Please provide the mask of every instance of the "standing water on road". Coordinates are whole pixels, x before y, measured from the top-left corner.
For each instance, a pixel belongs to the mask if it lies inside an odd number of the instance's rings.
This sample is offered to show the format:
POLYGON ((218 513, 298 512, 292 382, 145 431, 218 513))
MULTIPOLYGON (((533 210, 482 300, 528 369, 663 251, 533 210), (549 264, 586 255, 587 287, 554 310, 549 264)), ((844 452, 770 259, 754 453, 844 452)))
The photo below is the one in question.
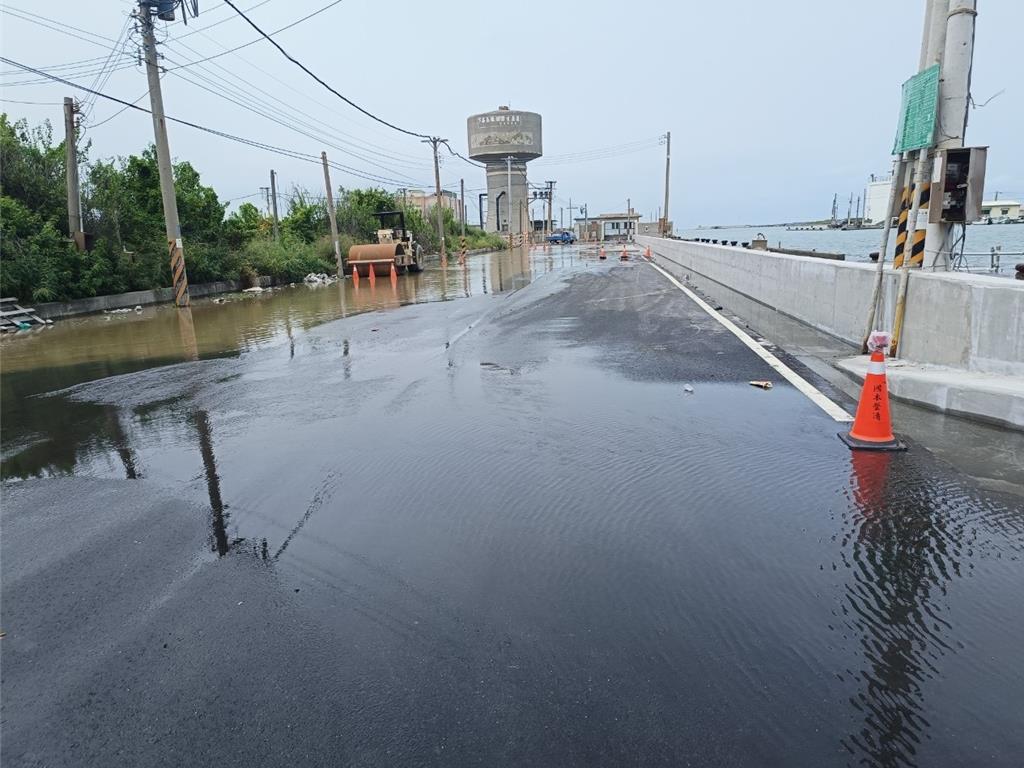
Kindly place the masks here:
POLYGON ((63 350, 81 370, 23 352, 19 370, 24 392, 67 386, 59 395, 22 398, 12 408, 22 445, 4 460, 4 523, 4 750, 16 764, 145 765, 180 764, 307 765, 773 765, 854 766, 1017 765, 1024 746, 1023 592, 1024 516, 1019 499, 984 491, 919 447, 897 454, 853 453, 835 437, 840 426, 653 268, 559 250, 477 257, 466 271, 432 269, 402 303, 402 285, 295 287, 222 305, 197 304, 183 333, 174 310, 82 320, 63 350), (122 357, 106 333, 132 328, 122 357))
MULTIPOLYGON (((453 257, 445 270, 436 264, 419 274, 400 275, 394 283, 388 278, 360 279, 358 286, 350 279, 327 285, 292 284, 258 293, 237 293, 194 300, 190 311, 183 312, 168 304, 143 307, 140 311, 72 317, 47 326, 0 337, 2 399, 0 403, 0 437, 3 445, 4 477, 21 473, 12 457, 42 438, 40 424, 50 423, 54 429, 53 449, 61 453, 70 449, 67 436, 58 439, 56 433, 74 426, 66 423, 55 399, 34 397, 92 380, 185 361, 237 355, 263 346, 288 342, 293 352, 298 337, 308 329, 328 321, 355 314, 392 309, 398 306, 514 291, 530 283, 535 276, 580 259, 573 249, 526 252, 521 249, 473 256, 463 269, 453 257)), ((39 465, 34 461, 27 470, 32 475, 39 465)))

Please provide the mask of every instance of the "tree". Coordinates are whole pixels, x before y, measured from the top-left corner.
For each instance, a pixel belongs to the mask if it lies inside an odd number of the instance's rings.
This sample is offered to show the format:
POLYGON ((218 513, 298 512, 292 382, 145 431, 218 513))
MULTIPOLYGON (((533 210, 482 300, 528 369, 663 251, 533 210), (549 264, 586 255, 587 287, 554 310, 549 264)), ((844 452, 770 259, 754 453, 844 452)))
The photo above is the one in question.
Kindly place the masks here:
POLYGON ((295 185, 289 204, 288 213, 282 221, 282 228, 305 243, 311 243, 328 231, 328 220, 326 202, 313 200, 308 191, 301 187, 295 185))

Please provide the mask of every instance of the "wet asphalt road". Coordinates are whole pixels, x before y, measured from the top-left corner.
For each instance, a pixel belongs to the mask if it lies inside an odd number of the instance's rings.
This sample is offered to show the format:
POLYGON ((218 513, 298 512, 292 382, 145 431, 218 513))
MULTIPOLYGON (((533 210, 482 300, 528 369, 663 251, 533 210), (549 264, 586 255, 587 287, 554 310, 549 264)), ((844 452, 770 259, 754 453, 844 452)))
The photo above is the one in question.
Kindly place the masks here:
POLYGON ((647 265, 586 263, 548 274, 516 291, 347 317, 235 357, 178 364, 82 384, 54 398, 69 426, 101 435, 74 455, 3 488, 3 759, 5 765, 1007 765, 1019 765, 1024 748, 1024 517, 1019 498, 981 490, 920 448, 904 454, 852 454, 836 437, 838 426, 647 265), (748 386, 749 379, 773 379, 770 392, 748 386))

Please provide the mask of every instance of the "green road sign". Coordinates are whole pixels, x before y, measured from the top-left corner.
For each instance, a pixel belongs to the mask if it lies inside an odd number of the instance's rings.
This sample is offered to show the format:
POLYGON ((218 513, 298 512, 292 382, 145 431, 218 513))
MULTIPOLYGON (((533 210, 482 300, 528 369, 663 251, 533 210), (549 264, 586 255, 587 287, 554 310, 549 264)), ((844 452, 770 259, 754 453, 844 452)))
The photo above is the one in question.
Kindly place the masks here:
POLYGON ((934 142, 934 128, 937 108, 940 65, 936 64, 910 78, 902 85, 902 97, 898 127, 893 150, 893 154, 932 146, 934 142))

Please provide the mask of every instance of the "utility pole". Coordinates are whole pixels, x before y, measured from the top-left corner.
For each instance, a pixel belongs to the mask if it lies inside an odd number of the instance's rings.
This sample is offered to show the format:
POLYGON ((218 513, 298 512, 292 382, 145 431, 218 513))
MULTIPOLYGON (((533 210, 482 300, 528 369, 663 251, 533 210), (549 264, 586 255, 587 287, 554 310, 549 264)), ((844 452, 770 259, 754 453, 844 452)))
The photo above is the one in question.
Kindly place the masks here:
POLYGON ((506 207, 508 220, 508 232, 510 236, 513 234, 512 197, 512 179, 511 164, 514 157, 510 155, 506 157, 507 173, 507 194, 508 198, 506 207))
POLYGON ((569 227, 571 231, 575 232, 575 228, 573 220, 573 212, 574 208, 572 203, 572 199, 570 196, 568 209, 569 213, 569 227))
POLYGON ((337 275, 340 279, 343 275, 343 269, 337 225, 336 214, 336 210, 334 204, 332 188, 326 151, 322 151, 321 155, 323 167, 330 229, 334 251, 336 259, 337 275))
POLYGON ((485 196, 489 193, 485 192, 478 195, 478 203, 479 225, 482 232, 485 228, 484 217, 484 207, 483 200, 485 196))
POLYGON ((588 206, 589 205, 585 204, 582 206, 582 210, 584 218, 584 232, 585 234, 583 239, 589 239, 589 229, 588 210, 588 206))
MULTIPOLYGON (((938 140, 936 147, 940 150, 964 147, 968 115, 969 93, 973 60, 974 36, 977 12, 975 0, 950 0, 939 85, 939 102, 937 114, 938 140)), ((949 269, 952 224, 937 222, 927 224, 924 262, 933 268, 949 269)), ((936 202, 941 206, 941 189, 936 202)), ((999 192, 995 194, 998 201, 999 192)))
POLYGON ((279 227, 279 222, 276 187, 276 173, 272 168, 270 177, 271 183, 271 206, 273 229, 273 234, 275 242, 279 242, 280 238, 279 227))
POLYGON ((660 227, 662 236, 667 236, 669 229, 668 223, 669 219, 669 198, 670 176, 670 158, 671 134, 670 131, 666 133, 666 162, 665 169, 664 198, 663 217, 659 216, 660 227))
POLYGON ((443 212, 441 207, 442 195, 439 171, 439 166, 438 147, 444 140, 437 137, 432 137, 426 141, 432 144, 435 181, 436 204, 437 218, 437 228, 439 241, 440 257, 442 266, 447 266, 447 258, 444 231, 443 212))
POLYGON ((632 212, 631 199, 627 197, 627 213, 625 225, 626 233, 626 238, 628 242, 630 239, 630 223, 631 221, 630 216, 632 212))
POLYGON ((150 12, 155 9, 144 0, 140 0, 137 15, 141 26, 155 141, 162 201, 176 306, 185 307, 190 305, 186 267, 175 193, 173 173, 163 104, 153 19, 150 12))
POLYGON ((465 187, 464 178, 460 180, 460 205, 461 235, 464 239, 466 231, 466 219, 465 196, 465 187))
MULTIPOLYGON (((917 150, 913 173, 913 197, 907 223, 907 235, 906 242, 912 244, 909 258, 905 253, 900 273, 890 347, 888 353, 890 357, 897 357, 904 323, 910 266, 922 266, 924 242, 920 242, 920 256, 916 256, 917 243, 923 239, 916 233, 918 229, 926 231, 926 226, 918 227, 918 220, 924 194, 931 177, 932 163, 929 148, 917 150)), ((919 69, 922 71, 935 63, 941 64, 944 51, 949 0, 928 0, 924 38, 925 45, 921 52, 919 69)))
POLYGON ((546 193, 547 195, 547 230, 546 234, 550 234, 553 227, 553 192, 556 182, 554 181, 546 181, 547 189, 546 193))
POLYGON ((76 130, 74 116, 77 111, 72 97, 65 97, 63 101, 65 126, 66 162, 67 204, 68 210, 68 227, 69 235, 74 241, 79 250, 84 250, 84 239, 82 235, 81 206, 77 160, 76 130))
POLYGON ((265 186, 260 186, 260 192, 264 195, 266 215, 269 217, 270 215, 270 188, 265 186))

